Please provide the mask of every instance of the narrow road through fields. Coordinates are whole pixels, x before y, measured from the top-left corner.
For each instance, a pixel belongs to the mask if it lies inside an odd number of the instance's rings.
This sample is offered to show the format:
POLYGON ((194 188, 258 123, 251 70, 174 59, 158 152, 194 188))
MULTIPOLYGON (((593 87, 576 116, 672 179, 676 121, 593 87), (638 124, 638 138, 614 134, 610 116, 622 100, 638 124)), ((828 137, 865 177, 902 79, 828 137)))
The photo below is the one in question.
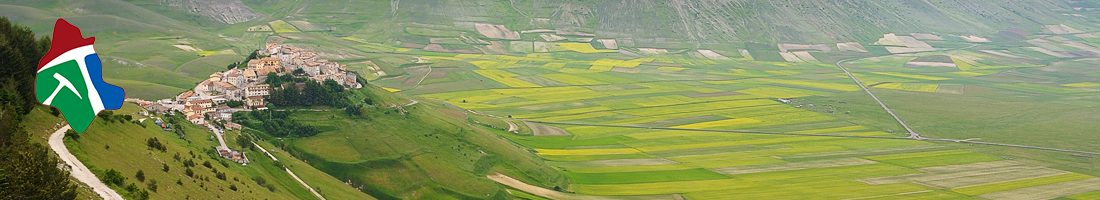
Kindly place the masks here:
POLYGON ((909 138, 916 139, 924 139, 919 134, 914 131, 890 109, 880 100, 860 81, 850 72, 846 68, 841 65, 841 63, 860 58, 849 58, 837 62, 836 65, 838 67, 844 72, 864 91, 869 95, 889 114, 905 129, 909 135, 908 139, 909 138))
POLYGON ((519 129, 518 125, 510 121, 504 120, 509 126, 507 132, 511 132, 518 131, 519 129))
MULTIPOLYGON (((284 170, 299 183, 309 190, 310 192, 318 198, 322 200, 326 200, 324 197, 317 192, 310 186, 302 180, 291 171, 287 168, 284 167, 284 170)), ((275 161, 279 160, 271 154, 265 149, 261 146, 254 142, 252 142, 253 144, 268 156, 275 161)))
POLYGON ((68 151, 63 142, 65 131, 72 129, 68 124, 53 133, 49 138, 48 143, 50 147, 71 169, 70 174, 79 181, 91 187, 94 192, 104 199, 111 200, 123 200, 123 198, 116 192, 103 183, 84 165, 74 156, 68 151))
POLYGON ((747 134, 761 134, 780 135, 803 136, 834 137, 859 138, 885 139, 919 140, 928 141, 951 142, 1000 146, 1009 147, 1023 148, 1083 154, 1100 155, 1100 152, 1093 152, 1053 148, 1032 146, 1011 144, 973 141, 969 139, 943 139, 922 137, 918 139, 910 137, 869 136, 847 135, 823 134, 792 133, 786 132, 773 132, 745 130, 728 130, 706 129, 693 129, 681 128, 659 127, 651 127, 631 125, 619 125, 597 124, 582 123, 560 122, 553 122, 516 119, 526 122, 548 124, 570 125, 579 126, 595 126, 608 127, 631 128, 662 130, 695 131, 712 132, 740 133, 747 134))
POLYGON ((428 65, 428 72, 422 77, 420 81, 418 81, 416 85, 411 89, 410 90, 418 88, 421 83, 429 76, 431 75, 432 71, 432 65, 428 65))

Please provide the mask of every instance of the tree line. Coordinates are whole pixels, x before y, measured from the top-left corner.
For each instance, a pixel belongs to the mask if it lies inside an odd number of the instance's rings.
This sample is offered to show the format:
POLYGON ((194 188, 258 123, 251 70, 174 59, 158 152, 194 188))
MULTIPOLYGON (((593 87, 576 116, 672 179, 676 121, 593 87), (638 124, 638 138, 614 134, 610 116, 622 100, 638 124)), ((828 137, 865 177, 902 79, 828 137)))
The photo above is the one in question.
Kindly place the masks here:
POLYGON ((23 122, 24 116, 30 113, 39 104, 33 91, 38 60, 42 58, 49 49, 51 42, 49 36, 36 39, 33 32, 27 27, 13 24, 5 17, 0 17, 0 199, 76 199, 76 187, 69 179, 69 173, 57 167, 61 163, 51 156, 49 150, 44 145, 30 141, 30 136, 23 122))
POLYGON ((291 113, 288 111, 276 111, 272 109, 263 111, 241 112, 233 112, 233 120, 243 126, 262 131, 274 137, 286 137, 290 136, 301 137, 307 137, 317 135, 319 132, 315 127, 298 122, 290 118, 291 113))
POLYGON ((279 76, 271 72, 265 82, 271 85, 280 87, 272 87, 269 91, 268 101, 274 105, 283 106, 320 106, 343 107, 348 104, 344 86, 332 80, 326 80, 321 83, 303 78, 296 78, 290 75, 279 76))

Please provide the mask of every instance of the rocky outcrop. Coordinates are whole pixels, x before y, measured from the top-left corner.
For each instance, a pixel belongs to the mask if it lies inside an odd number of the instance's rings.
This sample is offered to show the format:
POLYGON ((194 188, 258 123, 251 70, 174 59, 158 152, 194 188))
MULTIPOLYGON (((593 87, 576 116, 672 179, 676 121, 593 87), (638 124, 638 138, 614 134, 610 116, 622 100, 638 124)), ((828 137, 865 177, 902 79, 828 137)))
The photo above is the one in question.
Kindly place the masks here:
POLYGON ((257 13, 248 7, 239 0, 166 0, 167 5, 181 8, 192 14, 210 18, 217 21, 228 24, 234 24, 251 20, 260 17, 257 13))

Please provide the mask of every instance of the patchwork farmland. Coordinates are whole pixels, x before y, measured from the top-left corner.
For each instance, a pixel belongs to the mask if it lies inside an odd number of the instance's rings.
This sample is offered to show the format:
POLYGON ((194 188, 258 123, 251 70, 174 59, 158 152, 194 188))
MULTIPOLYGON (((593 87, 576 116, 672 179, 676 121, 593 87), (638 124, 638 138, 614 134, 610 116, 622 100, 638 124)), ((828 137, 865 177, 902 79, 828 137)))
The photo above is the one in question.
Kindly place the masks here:
MULTIPOLYGON (((810 195, 820 199, 997 198, 1025 195, 1029 198, 1065 197, 1083 200, 1100 187, 1083 186, 1033 193, 1044 188, 1092 183, 1098 174, 1084 174, 1034 163, 1034 158, 989 155, 1001 147, 973 146, 927 141, 892 139, 768 135, 714 131, 691 131, 687 129, 755 131, 843 136, 904 137, 903 130, 880 108, 866 106, 870 98, 860 94, 862 90, 834 65, 802 59, 786 62, 762 61, 750 59, 709 59, 715 56, 691 56, 696 52, 627 54, 609 50, 593 51, 587 43, 559 43, 560 49, 518 56, 460 54, 445 56, 426 56, 425 63, 461 62, 446 73, 475 72, 469 76, 420 86, 437 90, 409 89, 400 92, 439 100, 485 115, 523 120, 535 133, 497 133, 536 153, 567 176, 572 184, 561 190, 577 192, 568 198, 663 198, 714 199, 743 198, 804 198, 810 195), (489 88, 459 88, 466 81, 486 82, 489 88)), ((1043 62, 1018 62, 1016 58, 979 49, 955 49, 943 51, 921 50, 925 53, 874 56, 842 62, 857 78, 875 92, 892 91, 915 95, 962 95, 988 88, 1007 93, 1074 94, 1097 86, 1091 82, 1069 81, 1060 84, 994 83, 976 81, 1015 71, 1028 71, 1044 67, 1043 62)), ((549 193, 493 175, 492 179, 519 190, 549 198, 567 198, 564 193, 549 193)), ((393 88, 409 88, 404 83, 381 80, 374 83, 393 88)), ((908 105, 904 100, 887 102, 908 105)), ((1007 51, 1003 54, 1015 54, 1024 52, 1007 51)))
MULTIPOLYGON (((339 106, 298 107, 275 104, 272 110, 293 110, 292 119, 318 128, 318 136, 258 141, 295 166, 312 168, 341 180, 315 188, 321 195, 334 200, 332 188, 358 184, 357 191, 382 199, 1034 199, 1100 199, 1100 159, 1096 159, 1100 112, 1100 29, 1096 24, 1100 5, 1086 1, 1032 0, 994 1, 667 1, 637 0, 627 4, 612 1, 500 0, 360 1, 240 1, 259 17, 236 24, 223 24, 173 8, 168 1, 96 1, 59 4, 42 1, 0 2, 0 14, 45 34, 56 17, 67 17, 97 38, 96 50, 103 59, 105 80, 142 99, 166 99, 193 88, 209 74, 236 65, 266 41, 289 44, 317 54, 317 58, 342 63, 368 87, 352 91, 348 107, 362 105, 362 118, 339 106)), ((308 195, 292 181, 293 188, 272 191, 308 195)))

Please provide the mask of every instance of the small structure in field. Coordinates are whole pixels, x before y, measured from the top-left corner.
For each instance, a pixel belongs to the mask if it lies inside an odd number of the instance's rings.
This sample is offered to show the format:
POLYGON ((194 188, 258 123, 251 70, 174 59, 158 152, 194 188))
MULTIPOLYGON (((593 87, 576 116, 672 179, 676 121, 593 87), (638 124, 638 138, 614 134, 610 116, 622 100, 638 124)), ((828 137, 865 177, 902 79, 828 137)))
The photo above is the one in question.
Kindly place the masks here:
POLYGON ((787 99, 777 98, 776 100, 779 102, 786 104, 790 104, 792 101, 787 99))

